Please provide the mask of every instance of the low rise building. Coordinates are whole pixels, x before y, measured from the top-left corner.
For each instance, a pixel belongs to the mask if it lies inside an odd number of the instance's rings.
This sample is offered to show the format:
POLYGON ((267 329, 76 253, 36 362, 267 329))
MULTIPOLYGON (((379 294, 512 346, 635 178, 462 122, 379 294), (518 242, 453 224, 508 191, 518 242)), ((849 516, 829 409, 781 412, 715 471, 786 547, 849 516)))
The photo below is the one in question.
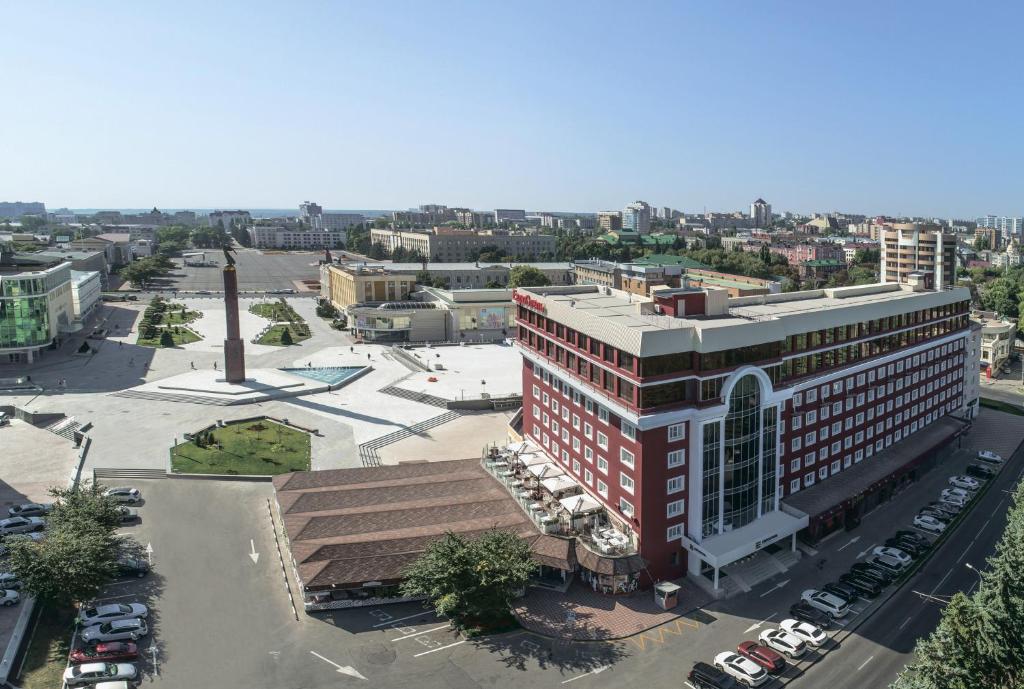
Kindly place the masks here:
POLYGON ((280 249, 307 250, 344 247, 347 235, 345 230, 324 230, 291 228, 280 225, 255 225, 248 228, 248 232, 254 248, 265 249, 280 249))
POLYGON ((64 337, 80 328, 76 321, 72 297, 71 264, 67 262, 43 258, 36 254, 17 254, 0 252, 0 360, 9 363, 32 363, 44 349, 59 343, 64 337))
POLYGON ((511 256, 533 259, 553 255, 556 247, 556 239, 554 235, 492 230, 486 231, 463 230, 436 227, 428 231, 419 231, 375 228, 371 230, 371 241, 390 251, 400 247, 407 252, 415 252, 431 261, 448 262, 462 262, 475 259, 483 250, 496 250, 511 256))
POLYGON ((971 315, 981 324, 980 359, 982 368, 987 368, 989 377, 997 375, 1004 364, 1008 362, 1015 349, 1017 330, 1017 324, 1010 319, 1000 318, 993 312, 979 312, 971 315))
POLYGON ((93 271, 84 272, 71 269, 71 282, 73 313, 76 321, 83 323, 90 317, 101 300, 102 288, 100 273, 93 271))
POLYGON ((818 285, 822 284, 826 281, 833 275, 842 271, 846 270, 847 266, 845 260, 835 259, 818 259, 802 261, 799 265, 799 273, 802 280, 813 282, 818 285))

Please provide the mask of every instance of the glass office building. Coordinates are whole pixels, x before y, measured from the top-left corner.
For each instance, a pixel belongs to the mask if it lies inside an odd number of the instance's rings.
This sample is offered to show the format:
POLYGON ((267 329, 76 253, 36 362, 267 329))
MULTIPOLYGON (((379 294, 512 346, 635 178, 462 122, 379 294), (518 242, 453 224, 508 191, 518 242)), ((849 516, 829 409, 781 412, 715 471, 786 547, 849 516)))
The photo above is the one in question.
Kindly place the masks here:
POLYGON ((71 263, 62 263, 37 270, 25 270, 32 266, 20 263, 15 256, 0 265, 0 360, 7 362, 32 362, 36 353, 41 349, 52 344, 64 330, 68 329, 74 317, 71 290, 71 263))

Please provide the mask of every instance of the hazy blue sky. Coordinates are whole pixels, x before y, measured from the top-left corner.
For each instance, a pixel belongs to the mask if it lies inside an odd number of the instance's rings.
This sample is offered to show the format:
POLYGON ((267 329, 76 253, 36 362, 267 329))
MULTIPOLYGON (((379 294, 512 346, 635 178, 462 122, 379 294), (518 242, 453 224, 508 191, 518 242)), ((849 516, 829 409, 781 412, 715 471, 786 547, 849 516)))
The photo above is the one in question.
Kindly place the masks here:
POLYGON ((421 203, 559 210, 615 209, 636 198, 689 211, 741 208, 760 195, 779 209, 949 215, 1023 214, 1024 111, 1021 3, 867 2, 437 2, 80 2, 50 3, 34 0, 0 5, 0 82, 5 96, 0 115, 0 200, 42 200, 52 207, 292 207, 309 198, 331 208, 403 208, 421 203))

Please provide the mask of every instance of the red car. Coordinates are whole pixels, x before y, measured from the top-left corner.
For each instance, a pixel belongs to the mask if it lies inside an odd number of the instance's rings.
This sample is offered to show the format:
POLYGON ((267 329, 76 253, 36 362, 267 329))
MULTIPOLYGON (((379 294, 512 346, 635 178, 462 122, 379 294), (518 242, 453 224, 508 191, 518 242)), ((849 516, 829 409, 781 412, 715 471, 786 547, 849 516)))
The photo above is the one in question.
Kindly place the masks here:
POLYGON ((753 641, 745 641, 737 646, 737 653, 742 656, 750 660, 771 673, 778 673, 783 671, 786 666, 786 661, 780 654, 773 650, 757 643, 753 641))
POLYGON ((95 646, 79 648, 72 651, 69 658, 71 663, 88 663, 104 661, 134 660, 138 655, 137 645, 133 642, 105 642, 96 644, 95 646))

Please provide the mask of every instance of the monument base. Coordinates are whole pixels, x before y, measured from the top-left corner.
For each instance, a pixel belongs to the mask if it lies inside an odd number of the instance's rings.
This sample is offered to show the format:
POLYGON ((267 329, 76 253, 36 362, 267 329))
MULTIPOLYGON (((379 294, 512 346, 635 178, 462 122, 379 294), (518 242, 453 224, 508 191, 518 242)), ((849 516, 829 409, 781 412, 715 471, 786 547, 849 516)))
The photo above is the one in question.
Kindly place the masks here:
POLYGON ((225 370, 225 380, 230 383, 241 383, 245 382, 244 343, 241 339, 233 339, 229 338, 224 340, 225 370))

